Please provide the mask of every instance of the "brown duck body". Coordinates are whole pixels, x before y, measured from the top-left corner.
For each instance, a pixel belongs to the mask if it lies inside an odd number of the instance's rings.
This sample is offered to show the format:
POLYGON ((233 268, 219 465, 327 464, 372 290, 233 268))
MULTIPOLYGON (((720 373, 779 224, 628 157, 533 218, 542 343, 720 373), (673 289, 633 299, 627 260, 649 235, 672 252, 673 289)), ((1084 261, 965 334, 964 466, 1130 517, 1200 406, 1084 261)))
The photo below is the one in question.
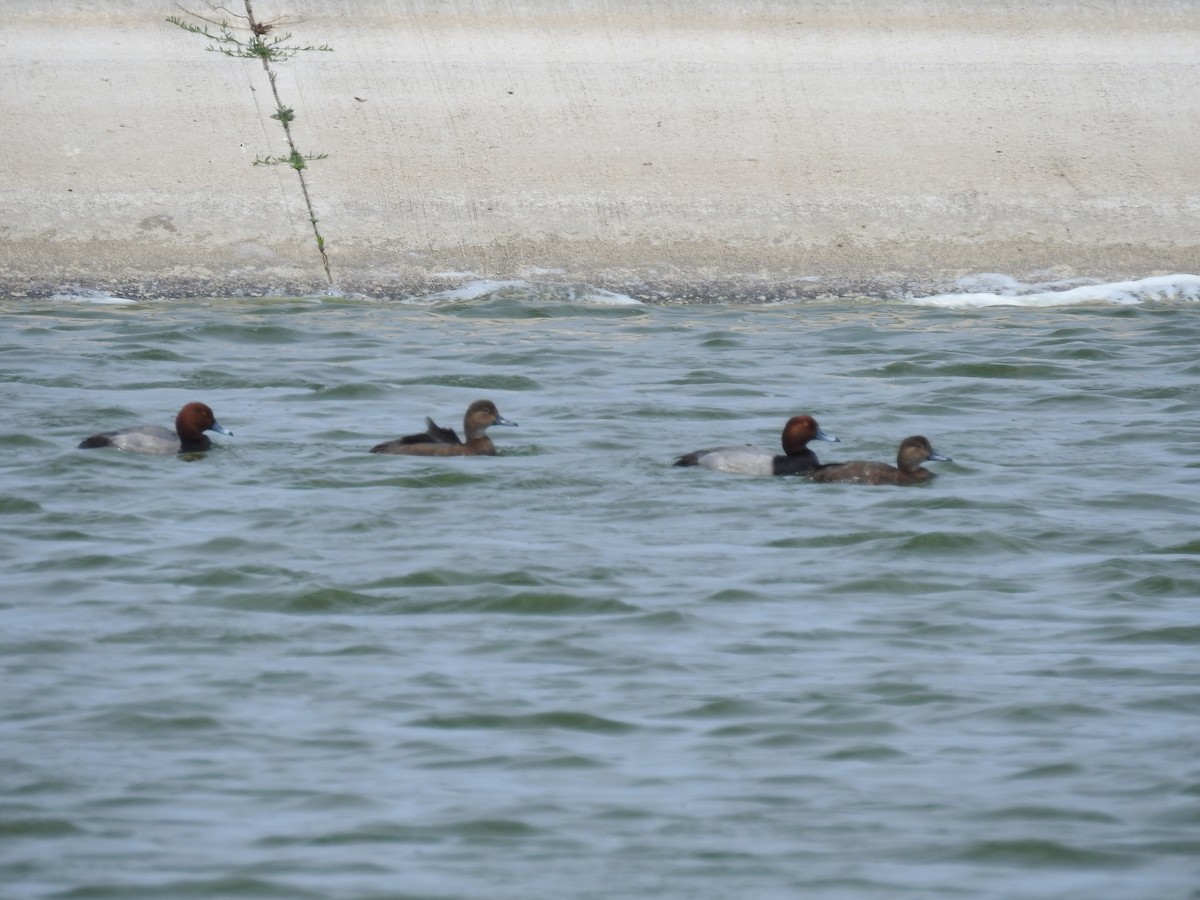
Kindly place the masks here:
POLYGON ((936 477, 934 473, 922 467, 922 463, 929 461, 951 461, 949 457, 938 454, 924 436, 911 436, 901 442, 898 452, 896 466, 880 462, 862 460, 824 465, 811 475, 813 482, 831 483, 835 482, 874 485, 907 485, 927 482, 936 477))
POLYGON ((461 440, 453 429, 439 426, 430 418, 426 417, 426 431, 382 443, 371 448, 370 452, 383 454, 448 457, 455 456, 490 456, 496 453, 493 442, 486 434, 486 429, 493 425, 514 426, 518 424, 502 417, 494 403, 489 400, 477 400, 468 407, 463 424, 466 441, 461 440))

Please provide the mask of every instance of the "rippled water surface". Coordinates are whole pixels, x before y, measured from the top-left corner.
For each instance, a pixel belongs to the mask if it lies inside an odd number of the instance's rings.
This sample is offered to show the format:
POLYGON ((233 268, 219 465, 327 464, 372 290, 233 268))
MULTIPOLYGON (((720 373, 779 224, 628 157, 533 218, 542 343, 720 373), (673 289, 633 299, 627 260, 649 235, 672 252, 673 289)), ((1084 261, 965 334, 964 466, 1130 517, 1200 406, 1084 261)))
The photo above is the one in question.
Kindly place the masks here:
POLYGON ((113 306, 82 302, 0 301, 0 679, 0 896, 69 898, 1196 897, 1200 876, 1200 307, 1190 301, 970 310, 867 300, 761 307, 612 306, 534 297, 512 289, 423 305, 353 300, 220 300, 113 306), (927 487, 882 489, 671 468, 676 453, 746 440, 774 448, 787 416, 813 413, 842 443, 813 445, 824 459, 891 458, 901 437, 924 433, 951 461, 927 487), (112 426, 169 421, 184 401, 205 400, 233 433, 209 453, 177 459, 74 449, 80 438, 112 426), (493 428, 499 457, 436 461, 369 454, 370 445, 421 428, 425 415, 458 428, 467 403, 487 396, 520 428, 493 428))

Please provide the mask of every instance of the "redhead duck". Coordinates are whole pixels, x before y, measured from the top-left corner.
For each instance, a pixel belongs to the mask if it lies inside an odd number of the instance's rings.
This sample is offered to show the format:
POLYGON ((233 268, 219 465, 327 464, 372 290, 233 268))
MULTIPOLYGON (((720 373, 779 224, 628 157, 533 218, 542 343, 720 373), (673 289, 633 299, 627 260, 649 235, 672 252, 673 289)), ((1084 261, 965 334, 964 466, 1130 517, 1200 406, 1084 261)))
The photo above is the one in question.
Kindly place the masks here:
POLYGON ((781 437, 784 455, 776 455, 751 444, 727 446, 700 450, 678 457, 673 466, 698 466, 730 473, 760 475, 778 475, 805 474, 818 468, 820 464, 816 454, 806 446, 810 440, 840 442, 838 438, 823 431, 813 417, 806 415, 793 416, 785 425, 781 437))
POLYGON ((131 426, 114 431, 97 434, 85 439, 78 445, 79 449, 110 447, 129 452, 152 455, 167 455, 208 450, 212 444, 203 431, 212 431, 229 436, 233 434, 217 422, 210 407, 201 402, 192 402, 183 406, 175 418, 175 431, 156 425, 131 426))
POLYGON ((922 468, 922 463, 928 461, 953 461, 948 457, 938 454, 924 436, 912 436, 903 440, 899 447, 896 466, 874 461, 855 461, 825 465, 811 475, 814 482, 841 482, 872 485, 906 485, 927 482, 935 477, 934 473, 922 468))
POLYGON ((517 427, 517 423, 503 418, 491 400, 477 400, 467 408, 463 424, 466 442, 461 441, 454 429, 439 427, 427 416, 425 432, 406 436, 376 445, 369 452, 388 454, 430 456, 462 456, 495 455, 496 451, 493 442, 486 434, 486 429, 493 425, 517 427))

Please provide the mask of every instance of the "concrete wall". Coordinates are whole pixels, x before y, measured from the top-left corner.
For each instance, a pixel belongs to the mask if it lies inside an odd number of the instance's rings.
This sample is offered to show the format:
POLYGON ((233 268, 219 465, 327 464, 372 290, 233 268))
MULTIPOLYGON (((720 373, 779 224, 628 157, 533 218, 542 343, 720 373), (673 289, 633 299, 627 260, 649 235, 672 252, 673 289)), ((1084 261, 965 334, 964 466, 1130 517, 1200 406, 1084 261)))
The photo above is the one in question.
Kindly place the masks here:
MULTIPOLYGON (((331 44, 336 52, 303 54, 281 68, 280 92, 296 110, 300 149, 331 154, 309 169, 310 188, 340 287, 388 294, 436 282, 440 272, 575 279, 651 296, 655 290, 702 295, 717 283, 752 296, 865 287, 935 286, 968 271, 1125 277, 1200 269, 1200 17, 1195 0, 814 0, 255 0, 260 19, 280 17, 298 41, 331 44)), ((17 293, 74 284, 138 294, 320 289, 324 279, 293 171, 251 166, 256 155, 284 153, 262 67, 204 51, 205 42, 163 21, 180 10, 172 0, 7 0, 0 16, 0 160, 0 290, 17 293)), ((182 0, 182 6, 204 12, 204 0, 182 0)))

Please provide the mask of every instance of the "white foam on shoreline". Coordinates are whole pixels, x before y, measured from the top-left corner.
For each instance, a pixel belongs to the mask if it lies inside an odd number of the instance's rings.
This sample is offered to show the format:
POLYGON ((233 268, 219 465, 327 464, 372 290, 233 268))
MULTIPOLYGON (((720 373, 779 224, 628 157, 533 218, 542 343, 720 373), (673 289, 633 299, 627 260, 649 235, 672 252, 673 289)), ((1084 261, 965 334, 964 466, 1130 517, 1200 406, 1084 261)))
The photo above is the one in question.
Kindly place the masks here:
POLYGON ((1047 307, 1092 304, 1132 305, 1150 301, 1200 301, 1200 275, 1178 274, 1154 277, 1133 281, 1081 285, 1078 280, 1034 285, 1024 284, 1004 275, 990 273, 960 279, 958 284, 965 292, 906 298, 905 302, 912 305, 951 308, 974 308, 998 306, 1047 307))
MULTIPOLYGON (((1007 275, 996 273, 982 273, 958 279, 956 285, 961 291, 927 296, 907 296, 901 301, 907 305, 946 308, 981 308, 998 306, 1043 308, 1089 304, 1098 305, 1133 305, 1149 302, 1200 302, 1200 275, 1182 273, 1120 282, 1100 283, 1084 278, 1038 283, 1024 283, 1007 275)), ((614 306, 642 306, 642 302, 627 295, 583 283, 552 283, 514 279, 495 279, 475 278, 433 293, 406 297, 402 302, 421 304, 457 303, 503 299, 537 302, 575 303, 614 306)), ((58 302, 109 305, 136 305, 139 301, 96 289, 63 287, 47 299, 58 302)), ((315 302, 336 299, 372 301, 371 297, 359 293, 325 290, 298 298, 315 302)), ((256 298, 291 297, 285 294, 268 294, 256 298)), ((231 296, 246 296, 239 291, 231 296)))
POLYGON ((63 289, 48 297, 51 301, 62 302, 89 303, 111 305, 128 305, 137 304, 136 300, 113 295, 106 291, 91 289, 63 289))
POLYGON ((477 279, 458 286, 419 297, 410 298, 408 302, 427 303, 475 301, 513 292, 540 300, 607 305, 642 305, 640 301, 622 294, 583 284, 544 284, 532 283, 521 279, 511 280, 477 279))

